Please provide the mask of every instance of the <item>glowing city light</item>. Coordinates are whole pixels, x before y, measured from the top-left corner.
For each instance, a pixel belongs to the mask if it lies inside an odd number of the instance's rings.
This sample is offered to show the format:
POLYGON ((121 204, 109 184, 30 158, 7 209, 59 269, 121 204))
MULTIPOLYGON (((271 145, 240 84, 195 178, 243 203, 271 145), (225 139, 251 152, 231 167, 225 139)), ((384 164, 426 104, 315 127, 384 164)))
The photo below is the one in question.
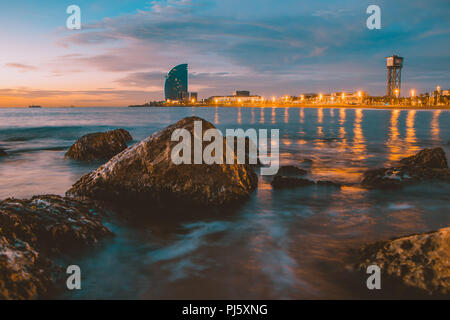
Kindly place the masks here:
POLYGON ((415 97, 416 93, 414 89, 412 89, 411 92, 411 97, 415 97))
POLYGON ((319 100, 322 100, 323 96, 323 95, 321 92, 319 95, 319 100))

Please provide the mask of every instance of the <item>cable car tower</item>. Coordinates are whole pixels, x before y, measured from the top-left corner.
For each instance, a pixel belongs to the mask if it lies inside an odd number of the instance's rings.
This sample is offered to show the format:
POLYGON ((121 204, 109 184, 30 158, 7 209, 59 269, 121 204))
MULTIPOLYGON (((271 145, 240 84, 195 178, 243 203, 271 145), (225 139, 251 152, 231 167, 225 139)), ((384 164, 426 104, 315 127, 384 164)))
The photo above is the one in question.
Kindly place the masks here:
POLYGON ((401 88, 401 71, 403 66, 403 62, 404 58, 396 55, 394 55, 386 58, 386 64, 388 72, 387 75, 387 91, 386 95, 389 97, 399 97, 401 88))

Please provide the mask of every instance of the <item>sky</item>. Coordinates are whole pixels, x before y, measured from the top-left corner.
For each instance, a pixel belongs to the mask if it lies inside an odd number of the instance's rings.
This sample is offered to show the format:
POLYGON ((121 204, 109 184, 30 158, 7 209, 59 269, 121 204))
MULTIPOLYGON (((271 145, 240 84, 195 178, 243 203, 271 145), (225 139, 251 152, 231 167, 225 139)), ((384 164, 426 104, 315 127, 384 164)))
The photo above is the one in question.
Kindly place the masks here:
POLYGON ((446 0, 194 0, 132 1, 111 0, 91 1, 80 0, 11 1, 0 0, 0 107, 27 106, 31 104, 46 106, 123 106, 164 99, 164 77, 172 67, 182 63, 189 63, 189 91, 198 92, 201 99, 214 95, 229 95, 235 90, 249 90, 254 94, 265 96, 299 95, 303 93, 367 90, 371 95, 384 95, 386 79, 385 57, 395 54, 405 57, 402 79, 402 89, 406 96, 412 88, 419 92, 431 91, 439 84, 444 90, 450 87, 450 1, 446 0), (369 16, 366 12, 369 5, 378 5, 381 9, 381 30, 369 30, 365 23, 369 16), (68 30, 66 8, 75 4, 81 8, 81 30, 68 30))

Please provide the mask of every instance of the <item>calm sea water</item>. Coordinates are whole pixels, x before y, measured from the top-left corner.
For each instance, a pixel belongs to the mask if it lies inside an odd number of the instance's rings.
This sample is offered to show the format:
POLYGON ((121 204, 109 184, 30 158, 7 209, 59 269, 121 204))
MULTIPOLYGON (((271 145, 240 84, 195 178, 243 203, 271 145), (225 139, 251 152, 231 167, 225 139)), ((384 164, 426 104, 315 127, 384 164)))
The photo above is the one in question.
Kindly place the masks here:
POLYGON ((96 249, 65 258, 65 263, 81 265, 83 278, 82 290, 65 294, 60 298, 190 299, 257 299, 280 298, 286 299, 404 297, 406 291, 387 290, 376 295, 366 290, 365 281, 350 271, 348 251, 367 242, 412 233, 430 231, 450 224, 450 185, 442 183, 416 185, 397 191, 374 190, 370 191, 358 187, 362 172, 369 168, 384 166, 415 153, 423 148, 441 146, 450 155, 450 111, 437 111, 289 108, 148 108, 0 109, 0 146, 8 151, 11 156, 0 160, 0 198, 14 197, 23 198, 49 193, 61 195, 84 174, 98 167, 100 163, 84 164, 64 159, 64 153, 76 139, 88 133, 123 127, 130 131, 136 142, 186 116, 196 115, 212 122, 220 129, 233 128, 255 128, 280 129, 280 164, 299 164, 304 157, 314 160, 308 168, 310 178, 338 181, 347 184, 340 191, 316 186, 291 190, 272 190, 268 176, 260 178, 259 187, 247 203, 224 215, 212 214, 195 218, 163 219, 165 212, 140 212, 141 220, 129 213, 112 211, 106 223, 117 235, 96 249))

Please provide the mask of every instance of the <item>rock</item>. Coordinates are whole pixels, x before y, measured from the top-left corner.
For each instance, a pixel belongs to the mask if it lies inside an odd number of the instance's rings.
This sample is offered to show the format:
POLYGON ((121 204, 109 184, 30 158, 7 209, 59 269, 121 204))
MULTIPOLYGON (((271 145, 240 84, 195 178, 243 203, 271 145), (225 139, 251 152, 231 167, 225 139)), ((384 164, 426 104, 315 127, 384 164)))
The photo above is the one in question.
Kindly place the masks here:
POLYGON ((400 187, 406 184, 433 180, 450 181, 450 169, 449 169, 445 153, 442 148, 437 148, 433 149, 425 149, 413 156, 400 160, 394 167, 369 170, 365 172, 361 185, 373 188, 387 188, 400 187))
POLYGON ((42 257, 27 243, 19 240, 9 241, 4 237, 0 237, 0 300, 23 300, 36 299, 48 292, 53 285, 54 281, 52 275, 54 268, 48 259, 42 257))
POLYGON ((307 170, 305 170, 295 166, 290 165, 288 166, 281 166, 278 171, 278 174, 282 176, 289 176, 294 175, 298 176, 301 175, 305 175, 308 173, 307 170))
POLYGON ((90 247, 106 236, 112 235, 112 232, 101 223, 102 211, 91 203, 52 195, 36 196, 29 200, 7 199, 0 202, 0 299, 35 299, 47 294, 56 281, 55 272, 60 269, 54 259, 59 258, 61 254, 78 253, 80 249, 90 247))
POLYGON ((319 180, 318 182, 317 180, 317 185, 327 187, 340 188, 343 186, 340 184, 335 182, 329 181, 325 181, 319 180))
POLYGON ((306 158, 302 160, 302 163, 310 165, 313 163, 313 160, 308 158, 306 158))
POLYGON ((315 182, 307 179, 292 177, 288 177, 277 174, 272 181, 271 184, 274 189, 283 189, 290 188, 303 187, 313 185, 315 184, 315 182))
POLYGON ((425 149, 421 151, 417 154, 400 160, 400 164, 406 168, 412 169, 417 168, 419 171, 426 168, 431 169, 448 169, 448 165, 445 152, 442 148, 436 148, 432 149, 425 149))
POLYGON ((71 147, 64 157, 82 161, 109 160, 114 156, 127 148, 127 142, 132 141, 132 137, 129 132, 123 129, 112 130, 112 131, 88 134, 79 139, 71 147))
POLYGON ((358 269, 366 271, 367 266, 375 264, 380 267, 383 273, 399 279, 406 285, 424 290, 431 294, 439 293, 444 294, 450 293, 450 228, 447 227, 438 231, 424 234, 411 235, 387 241, 381 241, 373 244, 367 245, 360 249, 359 254, 359 262, 357 265, 358 269))
POLYGON ((6 153, 7 152, 2 149, 0 149, 0 157, 5 157, 9 155, 6 153))
MULTIPOLYGON (((167 206, 173 206, 182 208, 186 205, 206 207, 220 206, 247 198, 257 185, 257 177, 250 166, 245 164, 211 164, 185 164, 175 165, 171 159, 172 148, 180 143, 171 141, 172 132, 177 129, 185 129, 193 135, 195 121, 201 121, 203 133, 209 129, 215 128, 212 124, 198 117, 188 117, 156 133, 119 154, 93 172, 84 176, 67 191, 67 195, 73 197, 85 197, 124 205, 167 206)), ((203 142, 203 148, 211 143, 203 142)), ((192 142, 192 151, 195 146, 192 142)))

